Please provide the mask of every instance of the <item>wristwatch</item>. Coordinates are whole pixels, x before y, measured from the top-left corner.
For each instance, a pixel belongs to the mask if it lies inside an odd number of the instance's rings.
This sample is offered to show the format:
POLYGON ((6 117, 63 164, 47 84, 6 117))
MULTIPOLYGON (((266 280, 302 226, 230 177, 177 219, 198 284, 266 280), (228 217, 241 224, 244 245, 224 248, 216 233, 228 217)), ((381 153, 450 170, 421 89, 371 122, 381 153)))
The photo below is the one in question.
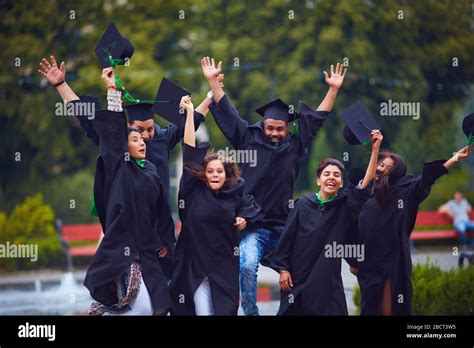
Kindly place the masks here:
POLYGON ((207 98, 211 100, 212 101, 214 101, 214 97, 212 91, 209 91, 207 94, 207 98))

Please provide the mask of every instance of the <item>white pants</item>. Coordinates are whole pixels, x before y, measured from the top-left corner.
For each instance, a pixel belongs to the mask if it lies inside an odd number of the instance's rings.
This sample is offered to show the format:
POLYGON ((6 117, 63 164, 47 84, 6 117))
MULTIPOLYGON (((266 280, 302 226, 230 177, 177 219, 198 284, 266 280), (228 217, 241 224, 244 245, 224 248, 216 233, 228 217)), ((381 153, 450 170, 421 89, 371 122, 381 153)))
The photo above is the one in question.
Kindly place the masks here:
POLYGON ((141 277, 140 282, 140 289, 135 300, 130 304, 130 309, 124 312, 119 314, 114 314, 121 316, 129 316, 138 315, 147 316, 153 314, 153 309, 150 296, 143 280, 143 277, 141 277))
POLYGON ((211 294, 211 290, 208 277, 205 277, 198 288, 194 294, 193 298, 195 306, 195 311, 196 315, 201 316, 207 316, 214 315, 212 300, 211 294))

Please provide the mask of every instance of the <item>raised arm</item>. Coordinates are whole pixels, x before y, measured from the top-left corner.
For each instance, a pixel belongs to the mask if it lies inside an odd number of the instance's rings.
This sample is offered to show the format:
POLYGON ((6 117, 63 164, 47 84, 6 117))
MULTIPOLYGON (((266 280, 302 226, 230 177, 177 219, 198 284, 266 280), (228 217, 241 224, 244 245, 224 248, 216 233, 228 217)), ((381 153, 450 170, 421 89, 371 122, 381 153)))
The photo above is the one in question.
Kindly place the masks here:
POLYGON ((190 145, 188 146, 196 147, 196 141, 194 123, 194 107, 191 100, 191 96, 184 96, 181 100, 180 105, 186 112, 186 120, 185 124, 184 137, 183 139, 185 144, 190 145))
POLYGON ((379 152, 380 148, 383 138, 383 136, 379 130, 372 130, 371 138, 372 146, 372 150, 371 155, 363 181, 361 185, 361 189, 367 187, 375 178, 379 152))
MULTIPOLYGON (((163 129, 164 134, 167 142, 170 149, 174 148, 179 141, 183 138, 186 121, 184 120, 179 126, 171 125, 163 129)), ((209 111, 209 107, 213 101, 212 92, 210 91, 205 99, 198 106, 194 111, 194 128, 196 132, 200 125, 205 119, 206 116, 209 111)), ((220 73, 217 78, 221 87, 224 87, 223 83, 224 75, 220 73)))
POLYGON ((43 58, 41 63, 39 64, 41 69, 37 71, 46 78, 48 82, 55 86, 60 96, 65 103, 75 100, 79 100, 79 98, 67 83, 65 80, 65 62, 61 62, 59 69, 56 61, 54 56, 50 56, 51 62, 50 64, 47 59, 43 58))
POLYGON ((454 166, 461 160, 466 159, 471 153, 474 145, 472 144, 465 147, 458 151, 448 160, 443 164, 444 167, 449 170, 450 169, 454 166))
POLYGON ((208 56, 201 59, 201 66, 204 74, 210 85, 213 95, 214 101, 209 107, 219 128, 232 145, 236 148, 243 148, 252 137, 252 133, 249 129, 248 123, 240 117, 239 113, 225 94, 218 78, 221 73, 221 61, 216 69, 214 59, 210 59, 208 56))
POLYGON ((127 124, 125 115, 121 107, 120 92, 115 91, 114 86, 114 74, 112 68, 105 68, 102 73, 102 77, 108 89, 108 102, 109 100, 108 110, 103 110, 96 113, 95 118, 91 121, 96 132, 100 139, 100 145, 99 147, 100 153, 108 170, 113 171, 118 161, 124 161, 128 159, 126 155, 128 147, 127 124), (112 93, 115 96, 112 98, 112 93))
POLYGON ((343 70, 343 66, 338 63, 335 72, 332 64, 331 67, 331 76, 324 72, 329 89, 324 99, 315 111, 300 100, 298 110, 299 118, 298 122, 299 134, 294 140, 297 152, 301 157, 305 154, 307 149, 323 124, 333 107, 337 94, 342 84, 347 69, 343 70))
MULTIPOLYGON (((195 110, 201 114, 205 117, 206 117, 208 112, 209 112, 209 107, 213 101, 214 99, 213 95, 212 90, 210 90, 207 96, 195 110)), ((223 82, 224 78, 224 74, 220 74, 216 77, 220 87, 223 88, 224 86, 223 82)))
MULTIPOLYGON (((72 89, 65 80, 65 64, 63 61, 58 69, 58 67, 54 56, 50 56, 51 62, 50 64, 44 57, 40 64, 41 70, 38 70, 40 74, 44 76, 48 81, 51 84, 55 87, 64 103, 94 103, 94 99, 97 97, 85 96, 78 97, 76 93, 72 89)), ((74 116, 78 119, 81 127, 89 139, 97 146, 99 146, 99 138, 90 120, 90 115, 75 114, 74 116)))
POLYGON ((214 58, 204 57, 201 60, 201 65, 204 75, 208 81, 210 85, 211 90, 215 102, 218 104, 225 94, 223 87, 222 81, 219 81, 219 75, 221 75, 222 67, 222 62, 220 61, 216 68, 214 58))
POLYGON ((329 87, 329 89, 325 97, 321 103, 316 110, 319 111, 325 111, 329 112, 332 111, 335 101, 337 95, 339 90, 342 85, 345 75, 347 71, 347 68, 344 68, 342 64, 337 63, 335 72, 332 64, 330 70, 331 75, 330 77, 326 71, 323 72, 325 76, 325 80, 329 87))

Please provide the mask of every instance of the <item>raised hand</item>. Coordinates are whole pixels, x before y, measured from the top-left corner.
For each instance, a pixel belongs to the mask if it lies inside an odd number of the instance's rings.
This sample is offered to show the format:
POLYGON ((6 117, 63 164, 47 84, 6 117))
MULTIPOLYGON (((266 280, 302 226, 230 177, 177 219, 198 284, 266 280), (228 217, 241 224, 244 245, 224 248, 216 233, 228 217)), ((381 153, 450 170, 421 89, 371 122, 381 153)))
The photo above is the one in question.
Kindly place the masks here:
POLYGON ((330 70, 331 75, 330 77, 326 71, 323 72, 325 76, 325 80, 327 84, 331 87, 338 89, 340 88, 343 82, 345 75, 347 71, 347 68, 344 68, 342 64, 338 63, 337 62, 336 69, 334 72, 334 67, 335 66, 331 65, 330 70))
POLYGON ((56 85, 65 81, 65 65, 64 60, 58 69, 57 63, 54 56, 50 56, 51 64, 49 63, 47 59, 43 58, 42 61, 39 65, 42 68, 37 71, 44 76, 51 84, 56 85))
POLYGON ((102 74, 101 76, 105 83, 107 88, 110 89, 116 89, 115 77, 113 68, 111 67, 107 67, 102 70, 102 74))
POLYGON ((372 150, 373 149, 379 149, 383 139, 383 136, 380 130, 372 130, 371 135, 372 150))
POLYGON ((220 87, 223 88, 224 86, 224 82, 223 84, 224 78, 224 74, 220 73, 217 77, 217 81, 218 81, 220 87))
POLYGON ((214 58, 207 57, 203 57, 201 60, 201 67, 205 76, 207 80, 212 80, 217 78, 221 72, 222 70, 222 62, 220 61, 216 68, 214 58))
POLYGON ((457 152, 456 154, 459 160, 461 160, 467 158, 472 152, 473 145, 468 145, 457 152))
POLYGON ((181 98, 180 105, 184 110, 193 112, 194 110, 194 108, 191 97, 188 95, 189 96, 184 96, 181 98))
POLYGON ((455 153, 453 157, 452 157, 443 164, 445 168, 450 169, 457 164, 459 160, 461 160, 465 159, 471 154, 474 143, 470 145, 466 146, 460 150, 455 153))

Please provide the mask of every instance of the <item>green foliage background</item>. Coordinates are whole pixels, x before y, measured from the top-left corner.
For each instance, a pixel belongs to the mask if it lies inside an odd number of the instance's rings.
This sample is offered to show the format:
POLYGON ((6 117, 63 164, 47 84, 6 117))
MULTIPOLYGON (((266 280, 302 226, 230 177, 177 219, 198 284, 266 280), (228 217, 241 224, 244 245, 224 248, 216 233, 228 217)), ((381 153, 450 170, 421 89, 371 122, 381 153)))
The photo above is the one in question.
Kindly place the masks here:
POLYGON ((65 260, 61 250, 60 240, 53 226, 54 220, 54 213, 51 207, 44 203, 41 193, 33 196, 29 196, 20 204, 16 205, 9 215, 0 211, 0 245, 4 245, 7 250, 7 245, 33 245, 37 246, 37 260, 32 260, 32 258, 13 258, 7 257, 2 259, 0 263, 0 271, 27 270, 42 268, 56 268, 60 265, 63 265, 65 260))
MULTIPOLYGON (((98 2, 52 0, 37 2, 1 0, 0 41, 0 138, 2 143, 0 175, 1 179, 0 210, 9 211, 28 195, 41 192, 65 223, 90 222, 87 211, 92 189, 92 178, 97 150, 83 135, 75 120, 54 115, 55 103, 60 100, 54 88, 46 84, 37 71, 41 58, 54 54, 58 61, 66 60, 67 80, 78 94, 100 95, 105 106, 105 98, 94 48, 104 29, 112 20, 136 47, 130 67, 120 67, 118 71, 125 85, 137 98, 153 98, 161 78, 166 76, 192 91, 195 104, 204 98, 208 88, 199 67, 199 59, 206 54, 224 62, 225 89, 244 118, 251 122, 259 120, 253 109, 278 96, 294 106, 300 98, 315 108, 323 98, 327 88, 322 74, 330 65, 347 58, 349 71, 330 118, 313 144, 302 166, 294 196, 314 189, 314 170, 319 160, 327 156, 343 159, 344 153, 350 154, 346 167, 364 166, 368 159, 368 148, 347 146, 342 137, 340 112, 358 99, 364 102, 380 122, 385 136, 384 147, 400 153, 408 160, 410 172, 418 173, 424 161, 447 157, 467 142, 460 131, 461 117, 474 109, 474 64, 474 20, 470 0, 379 1, 354 0, 328 1, 285 1, 281 0, 253 1, 184 0, 150 1, 109 0, 98 2), (421 117, 416 121, 408 117, 379 117, 380 103, 388 100, 421 103, 421 117), (75 209, 70 206, 71 198, 75 201, 75 209), (452 66, 456 57, 459 66, 452 66)), ((463 189, 474 202, 474 163, 471 159, 439 182, 422 208, 432 209, 449 198, 454 190, 463 189)), ((205 123, 215 148, 229 145, 210 116, 205 123)))
MULTIPOLYGON (((474 315, 474 289, 472 285, 474 281, 474 267, 470 266, 459 269, 452 269, 448 271, 443 271, 439 266, 428 259, 425 264, 417 264, 413 266, 412 276, 413 288, 413 315, 474 315)), ((353 301, 359 314, 361 301, 360 296, 360 286, 356 285, 353 295, 353 301)))

